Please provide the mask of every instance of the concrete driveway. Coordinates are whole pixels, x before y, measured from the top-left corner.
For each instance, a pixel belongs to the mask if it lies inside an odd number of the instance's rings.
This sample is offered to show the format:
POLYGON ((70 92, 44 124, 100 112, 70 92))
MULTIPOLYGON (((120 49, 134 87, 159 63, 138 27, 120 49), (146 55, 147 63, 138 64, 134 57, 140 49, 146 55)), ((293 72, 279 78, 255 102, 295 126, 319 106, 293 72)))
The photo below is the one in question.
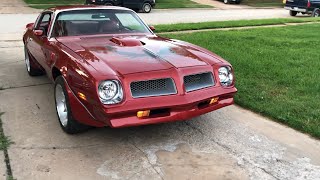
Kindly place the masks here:
MULTIPOLYGON (((4 132, 15 143, 9 147, 8 152, 12 172, 14 177, 18 179, 66 179, 70 180, 75 179, 197 179, 305 179, 315 180, 320 178, 320 142, 303 134, 236 106, 228 107, 187 121, 122 129, 113 129, 107 128, 93 129, 86 133, 72 136, 64 134, 59 126, 54 107, 53 96, 53 87, 45 76, 41 77, 29 77, 26 72, 23 58, 23 45, 21 41, 21 34, 24 24, 34 20, 35 14, 29 15, 0 15, 1 26, 0 31, 0 112, 6 112, 1 118, 3 123, 4 132), (11 25, 7 28, 2 24, 11 25)), ((152 24, 184 21, 185 16, 198 18, 198 20, 203 20, 197 12, 201 12, 203 16, 209 16, 206 12, 219 13, 209 10, 182 10, 178 11, 157 11, 149 15, 141 14, 152 24), (174 18, 163 18, 170 16, 170 12, 185 14, 174 18)), ((0 163, 0 173, 5 175, 6 167, 0 163)), ((225 20, 224 16, 218 20, 225 20)), ((287 11, 277 10, 282 13, 287 11)), ((0 156, 0 161, 5 157, 0 156)))

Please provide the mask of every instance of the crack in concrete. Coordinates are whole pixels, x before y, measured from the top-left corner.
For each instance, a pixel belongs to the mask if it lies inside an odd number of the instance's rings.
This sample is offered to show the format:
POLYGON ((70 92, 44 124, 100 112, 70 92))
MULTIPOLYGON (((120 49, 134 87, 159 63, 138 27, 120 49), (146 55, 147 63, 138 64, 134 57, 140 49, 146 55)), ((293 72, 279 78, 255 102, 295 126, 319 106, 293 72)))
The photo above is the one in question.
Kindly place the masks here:
POLYGON ((24 62, 26 60, 20 60, 12 62, 0 63, 1 66, 6 65, 14 64, 20 62, 24 62))
MULTIPOLYGON (((215 143, 219 146, 226 150, 228 152, 232 154, 233 156, 238 157, 237 153, 234 151, 229 147, 219 142, 218 142, 210 137, 206 135, 205 134, 205 133, 201 131, 202 130, 198 128, 193 126, 187 122, 185 120, 184 122, 185 124, 201 134, 202 136, 206 137, 211 141, 215 143)), ((257 166, 256 165, 251 163, 252 162, 245 160, 247 159, 242 158, 242 160, 246 162, 252 166, 261 170, 272 177, 278 180, 280 180, 279 178, 275 176, 270 172, 265 169, 265 168, 257 166)), ((243 166, 239 165, 241 168, 245 168, 243 166)))
POLYGON ((4 91, 5 90, 15 89, 28 87, 32 87, 46 85, 51 84, 53 84, 49 82, 47 83, 34 84, 30 85, 19 86, 7 87, 2 87, 0 90, 4 91))
MULTIPOLYGON (((6 171, 7 179, 11 178, 9 177, 13 177, 13 176, 10 160, 8 152, 8 148, 6 145, 3 150, 4 156, 4 161, 6 165, 6 171)), ((0 117, 0 129, 0 133, 2 137, 5 137, 4 130, 2 124, 2 119, 0 117)), ((2 114, 5 114, 2 112, 0 112, 0 116, 1 117, 2 114)))
POLYGON ((61 150, 72 149, 85 148, 98 147, 102 147, 105 145, 97 144, 93 144, 91 145, 75 146, 33 146, 29 147, 25 146, 13 146, 12 149, 16 149, 31 150, 35 149, 48 150, 61 150))
POLYGON ((137 146, 134 142, 129 140, 129 143, 132 145, 141 152, 142 152, 146 159, 147 159, 148 163, 151 167, 159 176, 162 180, 164 180, 164 179, 160 173, 155 169, 153 164, 152 164, 147 156, 144 151, 137 146))

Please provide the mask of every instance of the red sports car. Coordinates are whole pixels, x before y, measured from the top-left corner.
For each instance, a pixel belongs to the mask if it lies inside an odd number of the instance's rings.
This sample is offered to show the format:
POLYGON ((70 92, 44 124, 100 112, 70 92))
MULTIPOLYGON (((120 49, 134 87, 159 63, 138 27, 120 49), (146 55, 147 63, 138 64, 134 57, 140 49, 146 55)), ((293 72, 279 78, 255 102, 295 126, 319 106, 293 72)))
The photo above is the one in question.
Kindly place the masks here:
POLYGON ((110 126, 114 128, 166 122, 189 119, 196 116, 233 104, 233 97, 237 90, 234 86, 234 78, 232 66, 226 61, 212 52, 192 44, 177 40, 160 37, 153 33, 154 28, 146 25, 134 11, 122 7, 70 6, 53 8, 45 10, 40 14, 35 23, 28 24, 23 39, 25 47, 25 61, 27 70, 30 76, 35 76, 45 74, 54 82, 54 94, 57 113, 60 125, 65 132, 70 134, 82 131, 91 126, 98 127, 110 126))

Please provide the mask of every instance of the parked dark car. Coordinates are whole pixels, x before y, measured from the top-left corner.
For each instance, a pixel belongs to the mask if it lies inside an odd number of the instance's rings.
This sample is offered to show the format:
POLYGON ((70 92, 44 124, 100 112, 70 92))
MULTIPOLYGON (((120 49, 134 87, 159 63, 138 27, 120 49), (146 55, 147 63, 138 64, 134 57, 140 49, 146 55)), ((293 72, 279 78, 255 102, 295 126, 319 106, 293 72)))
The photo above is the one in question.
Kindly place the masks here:
POLYGON ((299 13, 306 14, 310 14, 314 17, 319 17, 320 13, 320 0, 286 0, 285 7, 283 8, 288 9, 291 16, 295 16, 299 13))
POLYGON ((222 1, 226 4, 235 3, 236 4, 240 4, 241 2, 241 0, 224 0, 222 1))
POLYGON ((141 10, 142 12, 147 13, 151 12, 152 8, 154 8, 156 3, 155 0, 86 0, 85 4, 88 5, 94 4, 95 5, 102 5, 117 6, 121 6, 129 8, 137 12, 141 10))

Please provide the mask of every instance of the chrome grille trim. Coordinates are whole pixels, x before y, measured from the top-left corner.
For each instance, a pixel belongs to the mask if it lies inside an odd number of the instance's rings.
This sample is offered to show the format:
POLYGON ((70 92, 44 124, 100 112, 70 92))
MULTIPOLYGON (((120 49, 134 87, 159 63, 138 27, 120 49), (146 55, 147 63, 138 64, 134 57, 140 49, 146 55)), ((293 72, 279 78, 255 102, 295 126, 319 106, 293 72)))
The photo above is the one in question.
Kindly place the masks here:
POLYGON ((168 95, 177 94, 177 91, 176 86, 172 78, 165 78, 161 79, 154 79, 150 80, 140 81, 131 82, 130 87, 131 93, 133 98, 151 97, 154 96, 161 96, 168 95))
POLYGON ((186 76, 184 76, 184 85, 187 93, 188 92, 189 92, 205 88, 210 87, 215 85, 214 78, 213 79, 213 74, 210 72, 203 72, 205 73, 194 74, 186 76))

